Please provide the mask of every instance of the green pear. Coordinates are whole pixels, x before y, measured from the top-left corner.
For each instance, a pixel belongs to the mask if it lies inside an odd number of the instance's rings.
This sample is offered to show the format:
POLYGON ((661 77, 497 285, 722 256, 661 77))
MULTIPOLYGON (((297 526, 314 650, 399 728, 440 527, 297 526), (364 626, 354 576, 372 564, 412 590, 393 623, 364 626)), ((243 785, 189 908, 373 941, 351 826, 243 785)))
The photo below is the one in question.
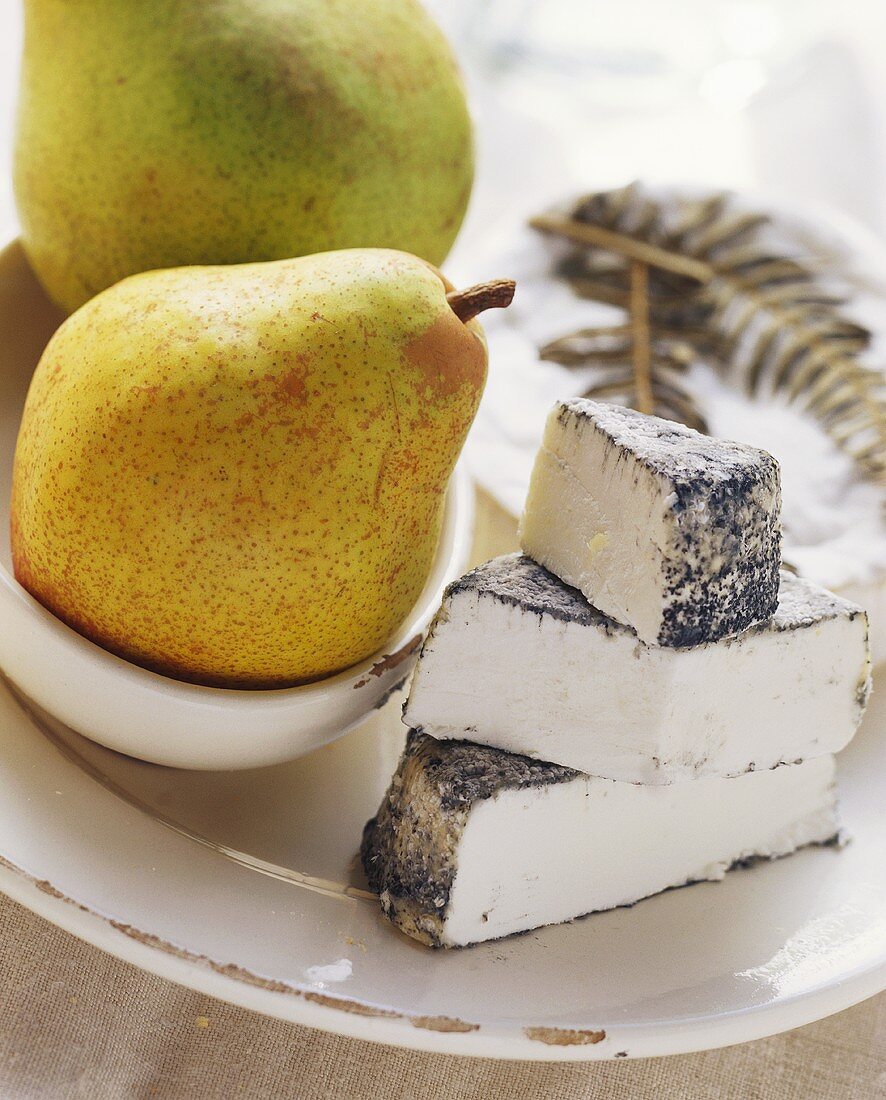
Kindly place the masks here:
POLYGON ((50 296, 68 312, 127 275, 155 268, 271 260, 333 249, 374 246, 404 249, 439 264, 459 230, 474 175, 471 132, 463 89, 448 45, 416 0, 25 0, 25 43, 15 159, 15 189, 25 250, 50 296))
POLYGON ((16 577, 36 598, 73 628, 122 657, 177 678, 218 686, 275 687, 317 678, 354 664, 382 646, 413 606, 429 574, 438 541, 446 487, 482 394, 487 364, 485 341, 475 315, 486 307, 509 303, 514 284, 491 283, 457 294, 432 265, 399 251, 348 250, 271 263, 158 271, 132 276, 92 299, 63 324, 44 351, 29 391, 16 451, 12 495, 12 549, 16 577))

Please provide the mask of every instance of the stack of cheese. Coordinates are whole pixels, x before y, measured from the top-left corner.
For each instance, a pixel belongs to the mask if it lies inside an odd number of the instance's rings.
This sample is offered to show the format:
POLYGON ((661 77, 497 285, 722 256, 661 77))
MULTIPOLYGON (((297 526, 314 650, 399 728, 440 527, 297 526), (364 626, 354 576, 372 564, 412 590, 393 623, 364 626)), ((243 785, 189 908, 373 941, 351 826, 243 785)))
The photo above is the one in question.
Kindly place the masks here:
POLYGON ((554 407, 534 471, 521 528, 522 554, 495 558, 450 586, 421 653, 403 716, 411 731, 396 775, 377 816, 365 827, 363 864, 387 914, 409 935, 435 946, 463 946, 636 901, 666 888, 721 877, 733 865, 837 838, 833 754, 847 744, 858 726, 871 687, 866 615, 861 609, 780 569, 780 489, 777 463, 763 451, 702 436, 687 427, 577 398, 554 407))

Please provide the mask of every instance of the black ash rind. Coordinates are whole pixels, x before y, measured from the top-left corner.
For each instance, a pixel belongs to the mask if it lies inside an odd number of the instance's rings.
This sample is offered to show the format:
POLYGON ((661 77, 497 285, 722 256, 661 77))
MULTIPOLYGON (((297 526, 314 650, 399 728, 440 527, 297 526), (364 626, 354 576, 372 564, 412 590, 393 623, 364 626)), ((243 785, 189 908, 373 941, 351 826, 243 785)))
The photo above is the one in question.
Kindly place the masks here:
POLYGON ((671 596, 665 607, 658 644, 683 648, 741 633, 745 628, 768 620, 777 610, 781 557, 779 466, 772 457, 760 451, 761 460, 754 473, 740 469, 724 480, 678 479, 675 483, 675 499, 672 510, 677 518, 673 540, 664 567, 666 590, 671 596), (763 512, 762 501, 770 498, 779 502, 766 525, 758 521, 763 512), (708 520, 711 515, 717 516, 713 524, 708 520))
POLYGON ((409 935, 433 947, 443 946, 442 930, 457 865, 458 844, 472 805, 503 791, 568 782, 578 775, 574 770, 468 742, 441 743, 419 731, 411 730, 396 772, 376 816, 365 825, 360 856, 371 889, 378 893, 384 913, 409 935))
MULTIPOLYGON (((447 599, 464 592, 476 592, 480 597, 497 599, 528 613, 581 625, 597 624, 616 634, 636 635, 632 628, 616 622, 592 606, 578 590, 565 583, 526 554, 515 552, 482 563, 449 585, 444 594, 440 615, 448 616, 447 599)), ((824 620, 846 615, 851 621, 860 616, 867 618, 866 612, 855 604, 783 569, 779 575, 775 606, 766 619, 748 628, 747 632, 786 631, 818 625, 824 620)), ((734 635, 721 639, 721 644, 730 645, 734 635)), ((426 644, 431 640, 435 629, 431 623, 426 644)))
POLYGON ((448 586, 444 594, 444 605, 449 597, 465 592, 475 591, 484 596, 490 596, 524 611, 582 625, 601 622, 617 632, 633 633, 631 628, 615 622, 591 605, 578 589, 569 586, 527 555, 517 552, 493 559, 478 566, 448 586))

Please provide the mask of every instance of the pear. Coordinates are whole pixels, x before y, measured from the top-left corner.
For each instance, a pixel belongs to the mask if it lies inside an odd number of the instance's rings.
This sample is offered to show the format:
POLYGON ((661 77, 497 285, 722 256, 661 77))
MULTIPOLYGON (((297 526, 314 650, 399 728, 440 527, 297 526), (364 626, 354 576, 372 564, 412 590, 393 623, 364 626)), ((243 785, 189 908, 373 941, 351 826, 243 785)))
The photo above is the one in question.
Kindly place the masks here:
POLYGON ((15 189, 24 245, 35 270, 51 297, 68 312, 126 275, 155 268, 272 260, 334 249, 374 246, 403 249, 439 264, 458 232, 469 196, 473 172, 471 128, 462 85, 447 43, 417 0, 199 0, 25 0, 25 42, 15 158, 15 189))
POLYGON ((92 299, 61 326, 40 359, 27 399, 14 458, 11 546, 16 577, 41 603, 85 637, 134 662, 181 680, 228 687, 278 687, 321 677, 357 662, 380 648, 412 607, 429 574, 437 544, 447 483, 484 389, 488 353, 476 313, 511 300, 513 283, 489 283, 458 294, 427 262, 395 250, 347 250, 269 263, 156 271, 130 277, 92 299))

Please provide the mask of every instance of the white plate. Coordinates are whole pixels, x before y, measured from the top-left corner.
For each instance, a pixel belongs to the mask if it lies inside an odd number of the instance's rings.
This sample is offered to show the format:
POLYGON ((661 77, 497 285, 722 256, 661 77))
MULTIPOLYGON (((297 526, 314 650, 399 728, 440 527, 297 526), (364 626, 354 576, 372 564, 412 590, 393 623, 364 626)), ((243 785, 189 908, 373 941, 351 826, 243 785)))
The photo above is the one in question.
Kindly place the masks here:
POLYGON ((433 567, 420 597, 397 632, 378 653, 332 677, 299 687, 276 690, 227 690, 184 683, 157 674, 115 656, 75 632, 41 606, 13 578, 7 537, 11 470, 22 407, 37 358, 60 319, 33 276, 17 243, 0 252, 0 499, 0 614, 6 629, 0 633, 0 668, 22 691, 77 730, 111 748, 153 762, 188 768, 238 768, 264 766, 295 758, 343 734, 381 702, 409 674, 423 634, 447 584, 463 570, 470 541, 474 496, 463 468, 458 468, 450 484, 440 541, 433 567))
MULTIPOLYGON (((886 987, 886 702, 877 694, 864 728, 841 759, 840 795, 851 844, 843 850, 819 849, 731 874, 723 883, 698 885, 566 925, 458 952, 432 952, 400 936, 381 916, 354 862, 362 825, 377 808, 404 739, 396 696, 355 732, 293 763, 238 773, 185 772, 137 762, 91 743, 22 703, 0 685, 0 889, 67 930, 147 970, 269 1015, 377 1041, 448 1052, 521 1059, 588 1059, 675 1053, 743 1041, 790 1028, 845 1007, 886 987)), ((40 316, 26 317, 30 298, 24 294, 6 313, 29 321, 3 336, 33 358, 39 350, 40 316)), ((8 644, 17 641, 5 617, 0 632, 8 644)))
POLYGON ((633 907, 458 952, 434 952, 407 940, 382 918, 353 863, 363 822, 375 810, 401 747, 398 699, 352 734, 292 764, 239 773, 185 772, 139 763, 89 743, 43 717, 29 718, 7 690, 0 690, 0 889, 69 931, 147 970, 269 1015, 353 1036, 425 1049, 507 1058, 591 1059, 684 1052, 748 1040, 797 1026, 841 1009, 886 987, 886 693, 876 694, 867 723, 841 759, 840 793, 844 819, 853 841, 844 850, 810 849, 784 860, 734 872, 725 881, 671 891, 633 907))

